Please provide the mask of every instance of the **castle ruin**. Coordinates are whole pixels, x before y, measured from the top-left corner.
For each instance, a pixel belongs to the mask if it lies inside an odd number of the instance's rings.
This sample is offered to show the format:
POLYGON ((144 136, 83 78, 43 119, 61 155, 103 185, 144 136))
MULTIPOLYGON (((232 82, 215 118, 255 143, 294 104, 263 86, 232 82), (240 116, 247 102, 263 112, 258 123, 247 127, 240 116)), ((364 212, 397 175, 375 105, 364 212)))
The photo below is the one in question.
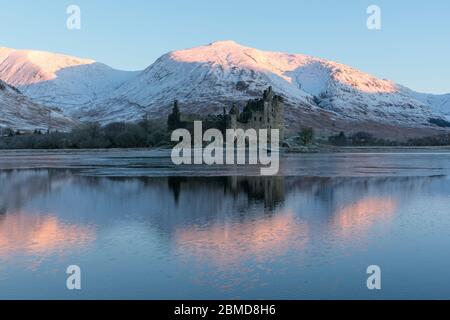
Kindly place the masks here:
POLYGON ((239 109, 235 103, 227 114, 225 109, 223 115, 210 115, 203 117, 192 115, 183 115, 180 111, 178 101, 175 101, 172 112, 168 118, 168 129, 172 131, 179 128, 183 128, 188 130, 193 131, 193 127, 194 121, 202 121, 204 130, 213 128, 221 130, 223 132, 228 129, 244 129, 242 130, 254 129, 258 132, 261 129, 279 129, 280 139, 284 140, 284 102, 281 96, 275 94, 270 86, 263 94, 263 98, 249 100, 241 113, 239 109))

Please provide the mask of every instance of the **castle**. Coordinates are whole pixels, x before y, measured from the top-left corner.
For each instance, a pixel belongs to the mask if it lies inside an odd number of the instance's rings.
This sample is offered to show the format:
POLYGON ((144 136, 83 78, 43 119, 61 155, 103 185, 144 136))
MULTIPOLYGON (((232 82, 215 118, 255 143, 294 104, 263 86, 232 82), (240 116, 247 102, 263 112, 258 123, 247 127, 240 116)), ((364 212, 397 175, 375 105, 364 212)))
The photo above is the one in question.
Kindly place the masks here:
POLYGON ((202 121, 204 130, 213 128, 218 129, 224 132, 227 129, 254 129, 257 131, 260 129, 279 129, 280 139, 284 140, 284 102, 281 96, 275 94, 270 86, 263 94, 263 98, 249 100, 241 113, 239 109, 234 103, 228 114, 224 108, 223 115, 209 115, 205 117, 201 117, 194 115, 182 115, 179 109, 178 101, 175 101, 172 112, 168 118, 168 129, 172 131, 179 128, 184 128, 192 131, 194 121, 202 121))

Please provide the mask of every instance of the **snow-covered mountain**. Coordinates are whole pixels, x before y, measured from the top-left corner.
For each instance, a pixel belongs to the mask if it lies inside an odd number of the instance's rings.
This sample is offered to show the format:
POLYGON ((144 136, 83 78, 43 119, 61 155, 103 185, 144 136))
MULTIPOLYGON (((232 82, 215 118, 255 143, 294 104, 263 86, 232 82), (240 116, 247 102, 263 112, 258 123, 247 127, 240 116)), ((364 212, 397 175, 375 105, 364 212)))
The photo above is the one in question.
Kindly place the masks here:
POLYGON ((286 117, 288 126, 294 129, 304 125, 341 129, 347 124, 365 126, 382 124, 393 127, 426 128, 439 129, 436 125, 430 123, 430 119, 450 119, 450 95, 432 95, 419 93, 387 80, 382 80, 343 64, 305 55, 263 51, 243 46, 232 41, 220 41, 211 44, 190 49, 170 52, 164 55, 142 72, 134 73, 119 71, 94 61, 34 51, 18 51, 10 49, 0 49, 0 79, 17 86, 30 97, 45 104, 59 107, 66 113, 84 121, 96 121, 107 122, 123 120, 131 121, 140 119, 145 115, 159 118, 168 114, 175 99, 179 100, 183 112, 203 114, 214 112, 221 113, 224 107, 229 108, 234 101, 242 105, 250 98, 260 97, 263 90, 270 86, 287 100, 286 117))
POLYGON ((302 116, 322 114, 331 121, 335 119, 360 122, 365 121, 415 127, 430 126, 429 118, 441 118, 450 114, 450 96, 436 96, 417 93, 387 80, 380 80, 368 74, 342 64, 305 55, 263 51, 243 46, 231 41, 222 41, 191 49, 171 52, 163 56, 148 68, 134 78, 124 83, 108 101, 107 105, 114 106, 113 110, 123 110, 123 117, 129 118, 131 114, 125 114, 128 109, 123 103, 146 110, 155 116, 167 113, 173 100, 178 99, 186 112, 200 113, 211 112, 221 112, 223 107, 229 107, 232 102, 243 102, 250 98, 259 97, 264 89, 271 85, 276 92, 284 96, 288 102, 287 121, 294 125, 302 116))
POLYGON ((427 94, 415 92, 408 89, 405 89, 411 96, 424 103, 432 107, 433 111, 445 117, 450 122, 450 94, 437 95, 435 94, 427 94))
POLYGON ((136 72, 119 71, 108 66, 88 59, 84 59, 41 51, 25 50, 18 50, 7 48, 0 48, 0 79, 17 88, 35 101, 50 106, 60 107, 67 115, 76 114, 81 106, 85 108, 93 101, 106 98, 116 87, 137 74, 136 72))
POLYGON ((47 130, 49 127, 53 130, 59 130, 64 131, 73 126, 77 123, 57 110, 43 106, 31 101, 29 98, 20 93, 20 91, 0 80, 0 128, 10 128, 16 130, 35 130, 33 129, 47 130))

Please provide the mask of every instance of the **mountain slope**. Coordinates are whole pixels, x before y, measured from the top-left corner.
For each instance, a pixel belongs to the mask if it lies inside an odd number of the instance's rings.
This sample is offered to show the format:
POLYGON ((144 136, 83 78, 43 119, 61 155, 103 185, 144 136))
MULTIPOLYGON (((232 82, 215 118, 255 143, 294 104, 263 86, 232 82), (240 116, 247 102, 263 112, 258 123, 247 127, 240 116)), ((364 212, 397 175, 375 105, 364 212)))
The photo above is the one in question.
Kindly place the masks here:
POLYGON ((60 107, 66 114, 75 114, 81 106, 86 107, 95 100, 102 99, 109 95, 114 89, 125 81, 136 75, 136 73, 116 70, 106 65, 91 60, 40 51, 24 50, 17 50, 6 48, 0 48, 0 79, 17 88, 35 101, 46 105, 60 107))
POLYGON ((16 130, 32 130, 36 129, 43 130, 47 130, 50 125, 53 130, 65 131, 72 127, 76 124, 73 120, 65 116, 57 110, 48 108, 33 102, 28 98, 23 95, 15 88, 8 85, 0 80, 0 127, 9 128, 16 130))
POLYGON ((412 91, 408 89, 404 89, 412 96, 416 98, 417 100, 421 101, 427 105, 431 106, 432 109, 437 113, 445 117, 450 122, 450 94, 437 95, 435 94, 425 94, 412 91))
MULTIPOLYGON (((148 68, 116 90, 114 95, 103 103, 115 111, 109 114, 106 108, 100 113, 108 119, 112 117, 132 118, 134 113, 145 110, 151 115, 156 116, 167 113, 173 100, 179 99, 186 112, 200 113, 211 112, 222 112, 222 107, 229 107, 232 102, 242 102, 248 99, 258 97, 267 86, 271 85, 276 92, 284 96, 288 102, 287 115, 288 123, 295 124, 300 116, 311 115, 320 113, 330 119, 361 122, 367 121, 400 126, 425 127, 431 126, 428 120, 433 117, 441 117, 450 107, 450 102, 438 96, 420 94, 387 80, 381 80, 343 64, 304 55, 262 51, 240 45, 232 41, 222 41, 191 49, 171 52, 163 56, 148 68)), ((102 105, 98 104, 98 110, 102 110, 102 105)))
POLYGON ((35 101, 60 108, 67 114, 83 121, 99 121, 103 123, 114 121, 134 121, 146 116, 157 118, 165 116, 170 112, 173 101, 179 99, 183 112, 200 114, 221 113, 224 107, 228 109, 234 101, 241 106, 249 99, 256 98, 269 86, 286 99, 286 122, 288 127, 295 130, 302 126, 325 128, 329 131, 363 129, 373 127, 380 131, 388 128, 411 128, 442 129, 431 123, 430 119, 450 118, 450 95, 431 95, 416 92, 388 80, 382 80, 343 64, 305 55, 263 51, 243 46, 231 41, 220 41, 204 46, 167 53, 142 72, 128 72, 118 71, 94 61, 36 51, 20 51, 0 47, 0 78, 17 87, 35 101))

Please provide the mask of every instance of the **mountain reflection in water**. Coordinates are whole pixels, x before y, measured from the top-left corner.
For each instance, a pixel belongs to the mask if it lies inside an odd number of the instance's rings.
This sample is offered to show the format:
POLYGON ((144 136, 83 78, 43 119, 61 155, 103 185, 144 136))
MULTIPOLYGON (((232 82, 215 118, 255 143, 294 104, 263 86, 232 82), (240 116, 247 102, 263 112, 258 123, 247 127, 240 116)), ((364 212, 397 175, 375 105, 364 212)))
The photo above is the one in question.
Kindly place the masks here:
MULTIPOLYGON (((261 297, 301 297, 309 284, 302 278, 301 271, 311 274, 330 264, 338 264, 342 257, 360 256, 372 246, 372 239, 390 239, 385 227, 396 228, 403 219, 419 218, 407 215, 428 202, 419 200, 425 197, 433 197, 435 204, 448 203, 450 184, 446 176, 414 177, 186 177, 166 177, 140 178, 83 176, 78 170, 41 170, 0 171, 0 263, 18 267, 18 256, 42 259, 46 264, 35 264, 34 272, 45 278, 44 268, 63 270, 66 266, 88 255, 84 266, 98 277, 113 277, 112 270, 121 267, 120 272, 138 287, 155 281, 171 288, 165 297, 170 298, 179 297, 176 292, 195 292, 198 298, 215 289, 216 297, 261 297), (177 279, 179 287, 169 280, 164 284, 165 279, 177 279), (152 276, 146 280, 137 279, 144 274, 152 276), (285 285, 282 289, 275 285, 279 280, 285 285)), ((0 284, 10 277, 20 277, 20 269, 3 274, 0 267, 0 284)), ((135 297, 160 298, 146 287, 135 297)), ((98 288, 96 294, 110 298, 109 288, 98 288)), ((312 289, 323 294, 319 285, 312 289)), ((5 296, 0 285, 0 296, 5 296)))
POLYGON ((16 212, 11 212, 0 216, 0 257, 5 257, 11 254, 28 254, 34 256, 45 256, 53 254, 63 254, 65 250, 81 247, 91 242, 95 241, 95 229, 89 226, 62 223, 57 216, 48 214, 42 214, 36 215, 28 213, 16 212))
POLYGON ((397 205, 395 200, 389 197, 368 197, 359 200, 352 204, 343 207, 335 212, 333 220, 335 228, 342 233, 343 236, 352 236, 354 232, 358 232, 362 233, 368 231, 372 225, 381 222, 386 223, 395 214, 397 205))
POLYGON ((238 221, 228 224, 215 224, 207 227, 195 226, 188 228, 181 228, 175 232, 176 247, 182 252, 198 258, 210 260, 220 266, 226 266, 246 259, 253 258, 259 261, 273 259, 291 249, 294 244, 298 249, 306 244, 308 233, 307 225, 303 224, 295 219, 293 212, 280 212, 276 216, 260 218, 262 219, 243 221, 238 221))

